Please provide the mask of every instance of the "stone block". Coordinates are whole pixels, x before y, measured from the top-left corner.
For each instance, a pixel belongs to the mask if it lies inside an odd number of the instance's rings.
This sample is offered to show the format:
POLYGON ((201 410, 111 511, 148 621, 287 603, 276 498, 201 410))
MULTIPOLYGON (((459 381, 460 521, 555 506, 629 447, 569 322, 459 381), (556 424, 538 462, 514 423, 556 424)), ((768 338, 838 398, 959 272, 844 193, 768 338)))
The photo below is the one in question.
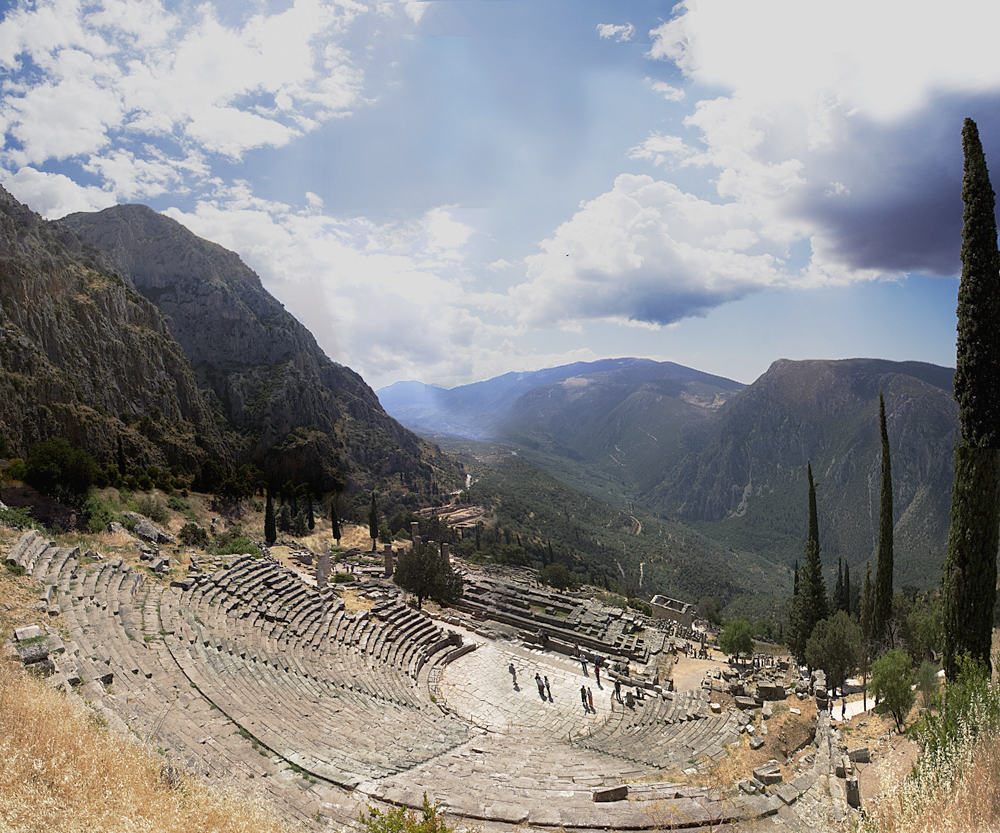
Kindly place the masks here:
POLYGON ((596 803, 621 801, 627 799, 628 795, 628 785, 621 785, 614 787, 607 787, 597 788, 593 790, 591 795, 592 801, 596 803))
POLYGON ((859 782, 856 776, 848 779, 845 786, 846 800, 851 807, 860 808, 861 804, 859 782))
POLYGON ((36 642, 21 642, 16 647, 19 656, 23 665, 30 665, 45 660, 49 655, 49 647, 46 640, 43 639, 36 642))
POLYGON ((757 703, 753 698, 738 696, 734 698, 737 707, 742 710, 751 710, 757 708, 757 703))
POLYGON ((758 767, 753 770, 754 777, 764 785, 770 785, 782 783, 782 776, 779 767, 775 764, 770 763, 765 765, 758 767))
POLYGON ((798 791, 790 784, 783 784, 776 789, 775 793, 782 802, 787 805, 790 805, 798 799, 799 795, 798 791))
POLYGON ((42 629, 37 625, 31 625, 20 627, 15 629, 15 639, 20 642, 38 637, 43 635, 42 629))
POLYGON ((848 756, 851 762, 860 763, 870 763, 870 752, 867 746, 860 746, 850 749, 848 752, 848 756))
POLYGON ((752 750, 757 750, 761 748, 765 745, 765 739, 761 736, 757 736, 752 738, 749 745, 752 750))

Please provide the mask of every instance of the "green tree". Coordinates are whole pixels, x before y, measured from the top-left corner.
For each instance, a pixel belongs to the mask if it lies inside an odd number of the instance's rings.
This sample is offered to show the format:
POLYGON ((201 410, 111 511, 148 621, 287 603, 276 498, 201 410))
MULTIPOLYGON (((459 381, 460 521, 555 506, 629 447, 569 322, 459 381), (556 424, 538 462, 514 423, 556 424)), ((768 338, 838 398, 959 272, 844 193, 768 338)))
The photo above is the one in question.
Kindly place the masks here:
POLYGON ((424 791, 422 812, 420 816, 404 807, 384 812, 369 805, 367 816, 363 811, 359 815, 358 820, 366 833, 452 833, 452 829, 445 824, 439 805, 431 805, 424 791))
POLYGON ((852 612, 852 590, 850 576, 849 564, 845 561, 844 568, 844 609, 850 616, 852 612))
POLYGON ((833 604, 832 606, 834 610, 846 610, 846 605, 844 591, 843 570, 842 559, 838 558, 838 570, 833 597, 833 604))
POLYGON ((909 656, 900 650, 895 649, 888 652, 872 663, 872 689, 876 699, 881 699, 894 718, 898 731, 902 732, 905 720, 915 701, 916 693, 911 689, 914 683, 909 656))
POLYGON ((375 552, 378 535, 379 523, 379 514, 378 510, 376 492, 373 490, 371 498, 371 505, 369 513, 369 530, 372 543, 372 552, 375 552))
POLYGON ((916 686, 922 697, 922 703, 924 708, 932 708, 940 687, 939 682, 937 665, 925 659, 921 662, 916 675, 916 686))
POLYGON ((836 612, 832 617, 820 621, 815 626, 806 647, 806 658, 810 667, 823 669, 826 673, 829 685, 832 689, 842 688, 847 677, 858 665, 862 642, 860 630, 846 612, 841 610, 836 612))
POLYGON ((957 349, 954 394, 959 406, 962 445, 980 448, 998 448, 1000 437, 995 404, 1000 398, 1000 256, 998 252, 994 194, 976 124, 972 119, 966 119, 962 131, 964 173, 962 197, 964 206, 961 254, 962 269, 958 297, 957 349))
POLYGON ((874 591, 873 638, 878 642, 883 642, 889 635, 889 625, 892 619, 893 571, 893 503, 889 444, 883 396, 880 390, 879 397, 879 425, 881 440, 881 489, 876 577, 874 591))
POLYGON ((331 499, 330 506, 331 530, 332 537, 336 542, 339 547, 341 536, 341 532, 338 513, 336 495, 331 499))
POLYGON ((269 491, 266 499, 265 512, 264 531, 265 541, 268 546, 273 545, 277 539, 277 532, 275 514, 273 499, 269 491))
POLYGON ((867 710, 867 683, 873 652, 874 604, 874 590, 871 578, 871 569, 870 562, 866 564, 866 572, 861 599, 859 622, 861 637, 861 654, 859 658, 860 669, 863 677, 864 693, 864 705, 867 710))
POLYGON ((542 567, 538 572, 538 578, 542 583, 560 590, 575 590, 579 589, 580 583, 576 576, 561 562, 553 562, 542 567))
POLYGON ((423 598, 432 598, 448 603, 456 601, 461 597, 463 589, 463 580, 446 559, 435 547, 419 544, 411 547, 399 556, 392 579, 398 586, 417 597, 418 609, 422 607, 423 598))
POLYGON ((820 557, 816 493, 816 489, 811 470, 811 464, 807 463, 809 515, 808 532, 805 547, 806 559, 799 576, 798 593, 794 596, 789 613, 789 648, 799 661, 806 661, 806 646, 816 624, 828 616, 828 604, 820 557))
POLYGON ((747 619, 743 618, 735 620, 730 620, 725 624, 719 637, 718 644, 721 650, 725 653, 740 659, 743 654, 749 655, 753 653, 754 647, 752 627, 747 619))
POLYGON ((65 438, 51 438, 32 444, 27 457, 25 481, 43 494, 79 506, 93 483, 97 473, 97 465, 89 453, 83 449, 74 446, 65 438))
POLYGON ((961 440, 955 451, 955 474, 953 479, 951 522, 945 568, 945 637, 944 668, 949 679, 956 679, 960 657, 966 654, 991 669, 990 648, 996 592, 996 562, 1000 530, 1000 439, 996 403, 1000 394, 1000 255, 998 251, 994 194, 975 121, 966 118, 962 134, 964 155, 962 273, 958 296, 957 354, 954 387, 961 425, 961 440))

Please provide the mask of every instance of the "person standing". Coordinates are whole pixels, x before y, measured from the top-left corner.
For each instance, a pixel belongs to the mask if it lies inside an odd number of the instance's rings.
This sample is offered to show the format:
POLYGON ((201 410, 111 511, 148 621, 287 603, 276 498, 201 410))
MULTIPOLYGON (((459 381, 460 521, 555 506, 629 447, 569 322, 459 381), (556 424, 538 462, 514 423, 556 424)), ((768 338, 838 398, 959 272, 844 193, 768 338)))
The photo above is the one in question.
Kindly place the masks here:
POLYGON ((517 675, 516 668, 511 660, 508 670, 512 677, 514 688, 517 689, 517 675))
POLYGON ((581 700, 584 707, 585 711, 589 711, 588 706, 588 702, 587 691, 586 686, 582 685, 580 690, 581 694, 581 700))
POLYGON ((544 685, 545 689, 549 702, 553 702, 550 688, 550 684, 546 675, 544 678, 544 685))
POLYGON ((540 675, 536 671, 535 679, 538 690, 540 697, 543 701, 546 699, 545 692, 544 684, 542 679, 540 675))
POLYGON ((595 710, 593 698, 592 691, 589 686, 587 689, 587 696, 589 703, 590 710, 596 714, 596 708, 595 710))

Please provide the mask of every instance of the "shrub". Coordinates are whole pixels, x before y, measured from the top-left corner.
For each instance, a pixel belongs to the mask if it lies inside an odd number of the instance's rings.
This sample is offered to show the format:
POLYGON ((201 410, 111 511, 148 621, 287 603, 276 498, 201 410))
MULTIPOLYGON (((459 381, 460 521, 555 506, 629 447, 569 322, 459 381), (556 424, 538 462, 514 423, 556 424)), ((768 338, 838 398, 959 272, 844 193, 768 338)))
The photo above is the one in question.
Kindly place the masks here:
POLYGON ((541 568, 538 573, 538 577, 543 583, 561 590, 569 589, 574 591, 579 589, 580 583, 577 577, 571 573, 567 567, 560 562, 555 562, 541 568))
POLYGON ((210 541, 209 536, 206 530, 197 524, 189 522, 182 527, 178 534, 179 541, 186 546, 195 546, 203 548, 207 547, 210 541))
POLYGON ((23 530, 34 528, 38 528, 38 524, 33 521, 30 516, 31 508, 7 508, 5 509, 0 509, 0 524, 9 528, 23 530))
POLYGON ((13 458, 5 470, 5 476, 8 480, 19 481, 24 481, 27 476, 27 468, 25 462, 19 458, 13 458))
POLYGON ((217 555, 238 554, 254 554, 260 552, 253 540, 244 536, 242 530, 236 528, 222 533, 217 537, 211 546, 212 551, 217 555))
POLYGON ((166 524, 169 520, 170 516, 169 511, 162 501, 150 495, 142 495, 136 502, 137 511, 155 523, 160 524, 166 524))
POLYGON ((382 812, 372 806, 368 808, 369 814, 359 813, 358 821, 367 833, 452 833, 444 821, 438 804, 431 805, 425 792, 423 796, 423 806, 420 815, 402 807, 392 811, 382 812))
POLYGON ((916 694, 912 689, 913 681, 909 655, 895 648, 872 663, 872 690, 875 697, 883 699, 885 706, 893 716, 898 730, 902 733, 905 720, 915 701, 916 694))
POLYGON ((173 511, 182 513, 187 511, 188 507, 186 503, 182 498, 175 495, 169 495, 167 502, 168 507, 173 511))
POLYGON ((95 494, 91 494, 82 506, 82 511, 88 517, 87 525, 88 531, 96 534, 107 530, 111 522, 117 518, 117 513, 114 505, 95 494))

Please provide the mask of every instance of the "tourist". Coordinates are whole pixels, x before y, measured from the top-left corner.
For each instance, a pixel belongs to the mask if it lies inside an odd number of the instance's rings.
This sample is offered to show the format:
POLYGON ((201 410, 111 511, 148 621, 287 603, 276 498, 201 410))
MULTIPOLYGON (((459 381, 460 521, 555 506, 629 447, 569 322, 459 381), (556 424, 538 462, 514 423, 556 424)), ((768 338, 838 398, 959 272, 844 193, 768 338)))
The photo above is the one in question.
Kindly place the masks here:
POLYGON ((550 688, 550 684, 546 675, 544 678, 544 685, 547 695, 549 702, 553 702, 550 688))
POLYGON ((580 690, 582 703, 584 707, 585 711, 589 711, 588 706, 588 702, 587 691, 586 686, 582 685, 580 690))
POLYGON ((545 690, 544 684, 542 679, 538 672, 536 672, 535 678, 540 697, 543 701, 546 699, 545 690))
POLYGON ((600 665, 595 661, 594 666, 596 684, 600 687, 600 665))
POLYGON ((616 678, 614 688, 615 691, 614 696, 620 704, 622 702, 621 691, 621 681, 616 678))
POLYGON ((512 677, 514 687, 516 690, 518 686, 517 681, 517 675, 516 668, 511 660, 508 670, 512 677))
POLYGON ((590 710, 596 714, 596 708, 595 710, 593 698, 592 691, 588 686, 587 691, 587 696, 589 704, 590 710))

